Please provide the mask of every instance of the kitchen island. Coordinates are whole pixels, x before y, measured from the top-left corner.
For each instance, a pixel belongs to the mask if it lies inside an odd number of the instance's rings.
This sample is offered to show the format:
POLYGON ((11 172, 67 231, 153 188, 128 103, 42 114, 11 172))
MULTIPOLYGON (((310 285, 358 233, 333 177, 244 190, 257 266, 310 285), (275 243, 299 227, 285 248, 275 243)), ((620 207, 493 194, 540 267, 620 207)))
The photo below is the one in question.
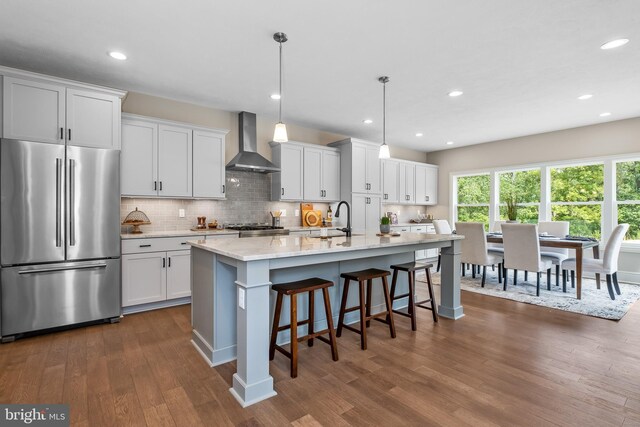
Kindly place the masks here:
MULTIPOLYGON (((276 394, 269 371, 269 348, 270 326, 275 298, 270 289, 271 284, 315 277, 331 280, 337 285, 330 289, 331 304, 336 325, 343 282, 338 278, 342 272, 371 268, 389 269, 390 264, 413 261, 416 250, 442 248, 442 282, 439 315, 456 320, 464 315, 460 301, 460 236, 407 233, 395 237, 379 237, 373 234, 348 237, 333 237, 327 240, 309 236, 283 236, 191 241, 192 313, 192 343, 212 367, 237 359, 237 368, 230 391, 243 407, 259 402, 276 394)), ((375 285, 372 301, 372 312, 382 311, 383 299, 381 288, 375 285)), ((316 304, 315 330, 327 328, 322 304, 316 304)), ((406 275, 399 275, 398 293, 405 293, 408 288, 406 275)), ((345 319, 346 323, 356 322, 357 313, 351 312, 345 319)), ((286 300, 283 309, 281 324, 288 323, 286 300)), ((355 305, 356 292, 350 292, 348 306, 355 305)), ((301 318, 307 318, 306 304, 300 303, 301 318)), ((279 337, 279 342, 288 342, 288 333, 284 330, 279 337)), ((407 304, 406 299, 396 301, 394 307, 400 307, 407 304)))

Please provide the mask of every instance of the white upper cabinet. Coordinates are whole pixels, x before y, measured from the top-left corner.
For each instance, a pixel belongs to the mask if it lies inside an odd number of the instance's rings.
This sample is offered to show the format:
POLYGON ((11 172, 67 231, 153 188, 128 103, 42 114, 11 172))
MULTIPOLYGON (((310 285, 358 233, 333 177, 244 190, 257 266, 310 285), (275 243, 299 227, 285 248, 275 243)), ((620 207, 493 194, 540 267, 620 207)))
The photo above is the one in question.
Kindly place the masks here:
POLYGON ((351 172, 352 180, 351 184, 353 192, 368 193, 376 194, 381 193, 381 162, 379 158, 379 147, 370 145, 358 143, 352 143, 351 154, 351 172))
POLYGON ((405 162, 401 162, 399 165, 399 203, 404 204, 415 204, 415 193, 414 189, 416 164, 405 162))
POLYGON ((272 200, 282 200, 299 201, 303 200, 303 177, 304 149, 302 145, 289 143, 277 143, 271 142, 273 163, 282 170, 272 174, 272 200))
POLYGON ((433 205, 437 204, 438 198, 438 167, 434 165, 416 165, 415 176, 415 193, 416 199, 415 203, 419 205, 433 205))
POLYGON ((50 143, 65 144, 65 86, 58 85, 9 77, 5 76, 3 80, 3 137, 8 138, 50 143))
POLYGON ((340 196, 340 155, 338 150, 330 148, 319 148, 304 146, 304 166, 303 170, 304 188, 304 200, 309 201, 316 201, 331 202, 338 201, 340 196))
POLYGON ((391 159, 382 160, 383 187, 382 193, 383 199, 383 203, 397 203, 399 195, 399 165, 398 161, 391 159))
POLYGON ((120 98, 110 95, 85 90, 67 89, 66 94, 66 108, 67 140, 70 145, 98 148, 120 149, 120 98))
POLYGON ((120 137, 121 99, 123 92, 83 84, 0 67, 0 74, 3 74, 2 134, 4 138, 20 139, 48 143, 65 144, 96 148, 120 149, 120 137))
POLYGON ((333 150, 323 149, 322 154, 322 185, 324 193, 323 201, 332 202, 340 200, 340 154, 338 150, 333 150))
POLYGON ((366 148, 366 181, 368 184, 368 193, 381 194, 382 190, 381 185, 381 161, 379 158, 379 147, 375 146, 374 147, 368 146, 366 148))
POLYGON ((194 130, 193 135, 193 197, 200 198, 226 198, 225 171, 225 136, 223 133, 194 130))
POLYGON ((158 128, 158 195, 165 197, 192 197, 192 130, 188 128, 160 124, 158 128))
POLYGON ((190 127, 188 125, 135 115, 125 114, 122 121, 121 188, 122 196, 152 196, 190 198, 225 198, 225 169, 224 156, 226 131, 222 130, 190 127))
POLYGON ((131 196, 156 196, 158 189, 157 179, 158 147, 157 124, 145 121, 122 119, 121 176, 121 194, 131 196))

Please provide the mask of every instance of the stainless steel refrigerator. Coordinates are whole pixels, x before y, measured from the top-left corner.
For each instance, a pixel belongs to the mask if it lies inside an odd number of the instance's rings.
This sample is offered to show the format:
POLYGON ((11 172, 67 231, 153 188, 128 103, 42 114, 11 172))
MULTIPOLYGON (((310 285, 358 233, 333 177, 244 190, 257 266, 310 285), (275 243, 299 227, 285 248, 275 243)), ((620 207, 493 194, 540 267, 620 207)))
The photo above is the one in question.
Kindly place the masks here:
POLYGON ((3 342, 11 341, 20 334, 46 329, 105 319, 116 320, 120 314, 120 231, 119 216, 120 194, 120 151, 25 141, 2 139, 0 143, 0 268, 1 301, 0 329, 3 342))

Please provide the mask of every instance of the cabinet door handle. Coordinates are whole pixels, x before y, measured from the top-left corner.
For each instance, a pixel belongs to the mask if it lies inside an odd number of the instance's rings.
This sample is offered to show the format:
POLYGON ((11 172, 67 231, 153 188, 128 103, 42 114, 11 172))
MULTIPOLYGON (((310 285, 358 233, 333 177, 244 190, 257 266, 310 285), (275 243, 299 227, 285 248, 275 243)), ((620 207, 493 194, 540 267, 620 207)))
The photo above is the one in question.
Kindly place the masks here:
POLYGON ((64 138, 64 131, 63 127, 60 127, 60 139, 63 140, 64 138))
POLYGON ((171 267, 171 257, 168 257, 168 267, 171 267))
POLYGON ((156 191, 157 191, 157 181, 154 181, 154 183, 153 190, 156 191))
POLYGON ((189 243, 185 242, 181 242, 181 245, 186 245, 189 243))
POLYGON ((166 260, 163 256, 162 261, 162 268, 166 268, 166 260))
POLYGON ((68 132, 68 141, 71 141, 71 130, 69 127, 68 132))
POLYGON ((284 196, 285 190, 283 186, 281 189, 281 195, 284 196))
POLYGON ((222 188, 222 193, 224 194, 226 191, 226 187, 223 183, 222 188))
POLYGON ((159 190, 162 191, 163 189, 162 181, 160 181, 159 184, 159 190))
POLYGON ((144 245, 139 245, 140 249, 141 248, 151 247, 151 244, 142 244, 144 245))
POLYGON ((425 201, 429 201, 429 196, 425 196, 425 201))

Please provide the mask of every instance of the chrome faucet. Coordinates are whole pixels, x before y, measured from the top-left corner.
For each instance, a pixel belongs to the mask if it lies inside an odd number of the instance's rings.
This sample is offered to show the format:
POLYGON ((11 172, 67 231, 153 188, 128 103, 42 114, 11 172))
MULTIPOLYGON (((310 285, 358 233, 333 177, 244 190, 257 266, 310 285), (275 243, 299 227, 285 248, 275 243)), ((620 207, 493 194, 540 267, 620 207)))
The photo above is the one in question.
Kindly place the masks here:
POLYGON ((348 202, 344 201, 340 201, 336 209, 335 216, 337 218, 339 218, 340 214, 340 209, 343 204, 346 205, 347 209, 347 226, 344 228, 337 228, 337 230, 341 231, 346 233, 346 237, 351 237, 352 233, 351 224, 351 217, 350 206, 348 202))

